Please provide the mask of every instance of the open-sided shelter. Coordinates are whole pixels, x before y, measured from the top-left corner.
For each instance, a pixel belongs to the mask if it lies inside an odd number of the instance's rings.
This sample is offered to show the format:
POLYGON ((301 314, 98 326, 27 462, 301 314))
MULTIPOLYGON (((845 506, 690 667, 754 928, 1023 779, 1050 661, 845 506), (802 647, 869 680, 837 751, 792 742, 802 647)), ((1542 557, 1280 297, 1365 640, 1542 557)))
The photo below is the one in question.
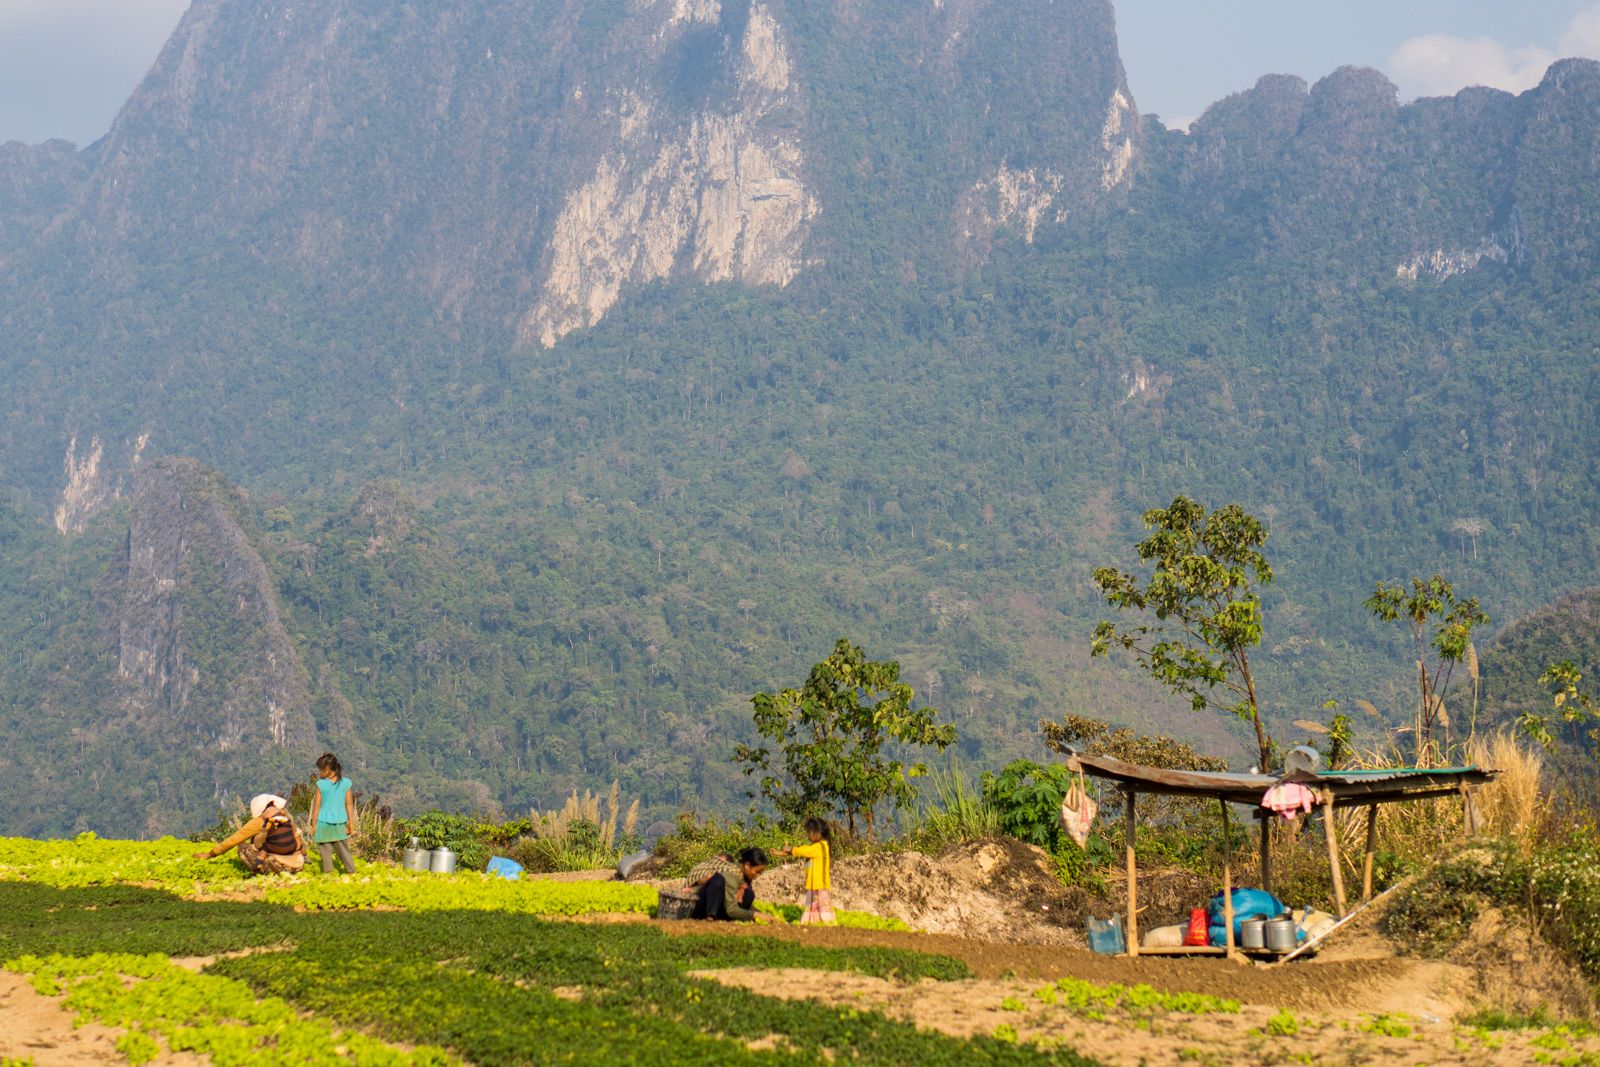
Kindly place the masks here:
POLYGON ((1367 815, 1362 894, 1363 902, 1371 898, 1378 806, 1385 803, 1454 796, 1463 801, 1468 834, 1478 829, 1471 789, 1491 780, 1496 773, 1473 766, 1440 768, 1397 768, 1373 770, 1302 771, 1283 776, 1249 773, 1187 771, 1143 766, 1105 756, 1069 755, 1068 768, 1112 783, 1123 793, 1126 843, 1127 908, 1125 936, 1128 954, 1234 954, 1231 861, 1225 852, 1222 889, 1228 942, 1225 947, 1141 948, 1138 942, 1137 870, 1135 836, 1139 793, 1213 799, 1219 803, 1225 842, 1230 842, 1230 802, 1254 808, 1260 821, 1260 887, 1271 892, 1272 876, 1269 823, 1277 815, 1260 807, 1265 791, 1283 782, 1299 782, 1311 790, 1322 813, 1338 917, 1349 914, 1333 814, 1339 808, 1366 807, 1367 815))

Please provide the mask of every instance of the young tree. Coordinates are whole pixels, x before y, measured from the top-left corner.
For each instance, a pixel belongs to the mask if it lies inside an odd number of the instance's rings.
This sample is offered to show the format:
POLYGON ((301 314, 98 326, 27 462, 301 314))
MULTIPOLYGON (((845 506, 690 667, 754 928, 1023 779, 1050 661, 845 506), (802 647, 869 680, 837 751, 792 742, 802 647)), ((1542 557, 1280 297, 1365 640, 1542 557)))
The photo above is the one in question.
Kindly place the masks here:
MULTIPOLYGON (((1587 728, 1586 733, 1592 752, 1600 757, 1600 700, 1580 690, 1583 675, 1569 659, 1550 665, 1541 677, 1539 682, 1552 688, 1554 708, 1565 723, 1575 726, 1587 728)), ((1518 717, 1518 725, 1523 734, 1539 744, 1548 751, 1555 752, 1556 744, 1547 716, 1529 710, 1518 717)))
POLYGON ((1146 511, 1142 521, 1153 533, 1134 547, 1139 559, 1153 568, 1147 580, 1108 566, 1094 570, 1093 579, 1108 603, 1120 611, 1139 613, 1147 621, 1131 626, 1103 620, 1093 631, 1092 655, 1105 655, 1114 644, 1133 654, 1140 665, 1161 684, 1188 697, 1196 711, 1211 707, 1234 715, 1253 729, 1263 771, 1271 764, 1272 743, 1262 721, 1249 652, 1260 644, 1262 629, 1260 590, 1272 581, 1272 571, 1260 549, 1268 537, 1264 524, 1235 504, 1208 513, 1206 507, 1180 495, 1168 508, 1146 511))
POLYGON ((936 723, 936 709, 913 706, 914 690, 900 679, 899 663, 869 661, 861 648, 841 638, 830 656, 813 667, 803 687, 752 696, 757 731, 770 748, 739 744, 734 755, 748 776, 760 773, 759 794, 785 816, 798 818, 842 812, 852 835, 860 818, 872 836, 877 807, 887 799, 897 808, 914 799, 915 790, 909 779, 926 773, 923 763, 906 764, 883 754, 888 743, 946 749, 956 738, 955 726, 936 723))
POLYGON ((1417 762, 1431 766, 1439 754, 1432 741, 1435 724, 1449 722, 1444 702, 1454 667, 1469 651, 1473 627, 1490 622, 1476 598, 1458 601, 1451 584, 1438 574, 1426 580, 1412 577, 1409 593, 1401 583, 1390 586, 1380 581, 1364 605, 1383 622, 1404 621, 1410 630, 1418 676, 1420 702, 1416 726, 1417 762), (1431 670, 1428 663, 1431 648, 1435 655, 1431 670))

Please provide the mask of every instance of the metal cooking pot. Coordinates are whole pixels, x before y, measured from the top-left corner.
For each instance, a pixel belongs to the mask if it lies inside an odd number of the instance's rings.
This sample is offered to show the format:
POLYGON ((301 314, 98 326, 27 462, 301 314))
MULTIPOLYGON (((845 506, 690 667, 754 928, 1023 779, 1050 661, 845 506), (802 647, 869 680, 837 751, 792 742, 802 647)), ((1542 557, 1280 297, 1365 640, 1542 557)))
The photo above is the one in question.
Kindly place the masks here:
POLYGON ((1263 950, 1266 946, 1265 937, 1265 929, 1266 919, 1262 917, 1255 917, 1244 920, 1241 927, 1241 947, 1246 950, 1255 951, 1263 950))
POLYGON ((446 847, 442 847, 432 850, 429 869, 434 873, 443 873, 447 874, 455 873, 458 856, 459 855, 446 847))
POLYGON ((409 847, 403 852, 402 865, 404 869, 412 871, 428 871, 430 864, 430 851, 419 847, 417 838, 413 836, 409 847))
POLYGON ((1264 930, 1265 949, 1274 952, 1288 952, 1296 949, 1298 938, 1298 926, 1290 915, 1284 915, 1265 921, 1264 930))

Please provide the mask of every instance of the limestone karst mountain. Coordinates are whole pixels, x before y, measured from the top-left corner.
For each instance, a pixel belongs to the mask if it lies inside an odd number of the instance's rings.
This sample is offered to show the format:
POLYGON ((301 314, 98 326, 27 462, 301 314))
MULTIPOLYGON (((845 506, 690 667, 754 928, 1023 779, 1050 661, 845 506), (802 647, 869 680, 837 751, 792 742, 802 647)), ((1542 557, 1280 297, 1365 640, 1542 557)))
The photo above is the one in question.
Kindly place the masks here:
POLYGON ((19 741, 0 756, 0 829, 184 828, 241 785, 202 758, 224 743, 292 754, 326 743, 364 752, 365 782, 414 804, 544 804, 573 785, 618 777, 659 816, 743 797, 725 759, 755 689, 792 680, 842 632, 904 663, 923 696, 956 719, 970 760, 1033 754, 1037 718, 1075 707, 1229 748, 1228 725, 1189 716, 1116 669, 1087 663, 1088 569, 1126 554, 1141 511, 1181 492, 1243 503, 1269 520, 1276 569, 1263 668, 1277 720, 1404 688, 1404 654, 1358 610, 1372 580, 1444 568, 1502 619, 1600 578, 1595 454, 1600 64, 1564 60, 1521 96, 1480 89, 1404 105, 1380 73, 1346 67, 1313 84, 1274 75, 1216 104, 1185 134, 1140 115, 1118 58, 1112 6, 1104 0, 456 0, 394 3, 197 0, 107 136, 93 145, 0 146, 0 718, 19 741), (99 745, 108 723, 157 722, 166 747, 99 745), (80 759, 92 786, 79 806, 39 768, 80 759))

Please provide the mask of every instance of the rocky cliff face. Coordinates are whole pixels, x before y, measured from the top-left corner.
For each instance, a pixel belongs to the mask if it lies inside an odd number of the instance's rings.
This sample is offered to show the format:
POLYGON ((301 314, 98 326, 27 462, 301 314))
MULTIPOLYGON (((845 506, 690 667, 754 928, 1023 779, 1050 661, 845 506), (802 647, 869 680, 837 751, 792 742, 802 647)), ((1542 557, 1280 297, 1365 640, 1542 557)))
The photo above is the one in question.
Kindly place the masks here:
POLYGON ((810 224, 821 206, 808 185, 804 119, 787 35, 766 3, 677 2, 659 12, 666 24, 647 37, 649 48, 627 71, 612 72, 605 93, 614 120, 593 175, 565 196, 543 253, 543 279, 538 303, 522 322, 523 335, 548 347, 568 332, 595 323, 618 301, 624 287, 665 279, 679 271, 708 282, 737 281, 750 285, 786 285, 800 271, 810 224), (704 68, 677 71, 676 75, 717 87, 686 113, 676 114, 653 88, 695 58, 704 68))
MULTIPOLYGON (((864 170, 899 160, 838 160, 838 134, 862 135, 872 156, 899 145, 924 158, 932 198, 916 205, 913 229, 984 243, 1002 229, 1028 238, 1132 180, 1140 126, 1117 59, 1110 7, 1104 0, 813 6, 782 0, 646 0, 600 5, 567 0, 533 11, 515 0, 376 8, 355 0, 306 5, 290 0, 197 0, 92 159, 52 146, 0 155, 0 181, 27 182, 26 212, 8 212, 10 226, 56 233, 84 275, 115 292, 135 294, 151 274, 211 265, 195 279, 204 285, 219 272, 270 270, 307 283, 411 289, 448 317, 508 322, 527 343, 546 345, 601 318, 631 289, 673 277, 779 288, 824 259, 813 230, 833 201, 905 200, 906 190, 864 170)), ((837 270, 855 259, 835 243, 837 270)))
POLYGON ((1539 86, 1520 96, 1480 87, 1399 107, 1394 86, 1376 71, 1345 67, 1310 87, 1297 78, 1273 75, 1209 108, 1186 136, 1169 135, 1159 167, 1167 168, 1184 208, 1177 214, 1207 232, 1225 257, 1268 255, 1303 264, 1341 260, 1373 276, 1382 272, 1413 281, 1445 279, 1486 265, 1581 271, 1590 260, 1598 224, 1591 198, 1576 192, 1600 176, 1594 124, 1581 117, 1600 102, 1600 63, 1570 59, 1552 66, 1539 86))
POLYGON ((280 618, 275 587, 260 557, 235 516, 235 491, 217 475, 191 460, 164 458, 142 465, 136 476, 125 549, 106 624, 115 633, 116 674, 124 712, 136 728, 161 736, 184 735, 200 748, 216 753, 218 768, 242 768, 292 749, 303 759, 315 741, 308 676, 280 618))

